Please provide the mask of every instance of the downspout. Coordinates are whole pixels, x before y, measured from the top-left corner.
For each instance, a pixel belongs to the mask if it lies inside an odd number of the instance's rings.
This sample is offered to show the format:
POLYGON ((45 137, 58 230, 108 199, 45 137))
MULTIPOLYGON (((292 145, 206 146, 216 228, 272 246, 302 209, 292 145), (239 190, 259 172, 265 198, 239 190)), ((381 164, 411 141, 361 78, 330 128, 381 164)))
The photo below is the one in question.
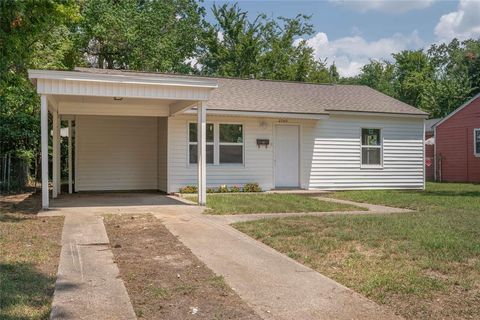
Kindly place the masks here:
POLYGON ((434 160, 434 181, 437 181, 437 150, 436 152, 437 146, 437 135, 436 131, 437 127, 435 125, 434 128, 434 156, 433 154, 434 160))
POLYGON ((422 145, 422 149, 423 167, 422 165, 423 171, 423 190, 425 190, 426 186, 426 164, 425 159, 426 161, 426 156, 425 135, 425 119, 423 119, 423 128, 422 145))

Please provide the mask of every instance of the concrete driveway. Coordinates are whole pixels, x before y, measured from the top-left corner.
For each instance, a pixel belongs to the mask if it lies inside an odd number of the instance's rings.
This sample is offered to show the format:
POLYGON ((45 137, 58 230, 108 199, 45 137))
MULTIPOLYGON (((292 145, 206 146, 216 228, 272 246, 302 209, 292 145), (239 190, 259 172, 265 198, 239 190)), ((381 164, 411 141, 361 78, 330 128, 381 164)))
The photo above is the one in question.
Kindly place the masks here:
MULTIPOLYGON (((202 215, 203 208, 189 204, 173 197, 164 196, 158 193, 118 193, 104 194, 89 194, 63 195, 53 202, 52 209, 41 215, 62 215, 66 217, 62 241, 62 251, 53 305, 52 318, 63 318, 66 313, 80 319, 94 318, 129 319, 135 318, 125 287, 118 277, 118 269, 113 260, 101 215, 106 214, 139 213, 149 213, 154 215, 200 259, 217 274, 223 276, 230 287, 264 319, 399 319, 394 313, 357 293, 230 227, 231 217, 225 217, 202 215)), ((391 208, 383 208, 386 213, 396 212, 391 208)), ((382 212, 382 208, 374 208, 374 213, 382 212)), ((369 214, 369 211, 362 211, 355 214, 369 214)), ((348 214, 343 211, 335 214, 348 214)))
POLYGON ((180 208, 194 208, 198 211, 203 210, 154 192, 152 193, 94 193, 64 194, 51 202, 51 209, 40 213, 39 216, 65 216, 65 220, 62 235, 62 247, 52 308, 51 319, 137 319, 123 281, 119 277, 119 271, 115 262, 103 221, 102 215, 109 214, 136 213, 171 212, 184 211, 180 208))

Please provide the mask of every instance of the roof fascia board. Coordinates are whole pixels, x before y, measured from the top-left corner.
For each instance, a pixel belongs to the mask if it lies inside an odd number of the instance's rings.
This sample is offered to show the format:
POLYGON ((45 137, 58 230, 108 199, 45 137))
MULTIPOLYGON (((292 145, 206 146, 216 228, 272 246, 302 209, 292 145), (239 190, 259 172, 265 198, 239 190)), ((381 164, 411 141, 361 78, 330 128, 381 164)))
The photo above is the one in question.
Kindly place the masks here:
POLYGON ((132 84, 144 84, 170 86, 179 86, 205 88, 213 89, 218 88, 218 82, 214 80, 207 80, 203 79, 199 80, 195 80, 184 77, 147 77, 128 75, 122 75, 104 74, 75 71, 64 71, 42 70, 28 70, 29 80, 40 79, 61 80, 70 81, 99 82, 106 82, 132 84))
POLYGON ((470 99, 462 105, 456 109, 440 121, 433 125, 432 128, 436 128, 454 115, 458 112, 460 111, 471 103, 478 98, 480 98, 480 93, 479 93, 470 99))
MULTIPOLYGON (((207 115, 217 115, 234 116, 257 117, 285 118, 300 119, 309 119, 314 120, 325 119, 330 118, 328 114, 297 113, 279 112, 272 112, 250 111, 242 111, 228 110, 208 109, 208 100, 207 102, 207 115)), ((196 110, 190 109, 182 114, 196 114, 196 110)))
POLYGON ((352 111, 343 111, 325 110, 328 111, 330 115, 351 115, 368 116, 389 117, 393 116, 396 117, 404 117, 413 118, 426 119, 428 116, 428 114, 418 114, 398 113, 378 112, 374 112, 352 111))

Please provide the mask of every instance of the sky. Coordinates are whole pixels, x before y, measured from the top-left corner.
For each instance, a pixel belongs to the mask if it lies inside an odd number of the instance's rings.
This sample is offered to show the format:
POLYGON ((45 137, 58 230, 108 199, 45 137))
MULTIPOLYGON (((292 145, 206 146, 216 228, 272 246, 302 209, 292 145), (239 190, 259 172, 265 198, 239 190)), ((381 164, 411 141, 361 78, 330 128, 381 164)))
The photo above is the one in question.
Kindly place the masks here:
MULTIPOLYGON (((335 62, 341 76, 353 76, 359 73, 362 66, 372 59, 384 59, 391 60, 391 54, 406 49, 414 49, 427 48, 434 43, 448 42, 456 37, 461 40, 469 38, 480 38, 480 0, 322 0, 312 1, 294 0, 238 0, 239 5, 243 10, 248 12, 251 19, 255 18, 257 14, 264 13, 272 17, 293 17, 299 13, 310 15, 316 33, 304 39, 313 48, 317 59, 322 60, 327 59, 327 64, 335 62)), ((228 2, 232 3, 236 1, 215 1, 205 0, 204 5, 207 9, 207 19, 214 23, 210 8, 214 3, 218 5, 228 2)))

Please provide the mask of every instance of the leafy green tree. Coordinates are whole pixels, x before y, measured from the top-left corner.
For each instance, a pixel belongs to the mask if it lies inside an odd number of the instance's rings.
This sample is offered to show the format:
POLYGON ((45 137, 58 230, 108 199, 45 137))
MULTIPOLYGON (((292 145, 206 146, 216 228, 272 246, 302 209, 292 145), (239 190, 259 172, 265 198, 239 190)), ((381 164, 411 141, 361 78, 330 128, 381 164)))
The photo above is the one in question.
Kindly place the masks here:
POLYGON ((472 92, 470 79, 464 75, 442 75, 441 77, 429 82, 422 94, 422 109, 428 112, 432 118, 445 117, 465 102, 470 97, 472 92))
POLYGON ((191 69, 185 60, 194 56, 203 38, 204 20, 204 8, 200 7, 194 0, 169 0, 161 1, 127 0, 118 1, 106 0, 89 0, 84 3, 81 10, 82 20, 76 31, 76 44, 84 56, 83 65, 101 68, 187 72, 191 69))
POLYGON ((219 7, 214 5, 212 11, 216 21, 208 30, 204 49, 198 60, 200 68, 199 72, 208 75, 239 77, 252 77, 264 79, 316 82, 328 82, 337 81, 339 77, 335 67, 328 70, 323 61, 316 61, 312 48, 308 46, 305 40, 297 41, 299 38, 313 34, 313 27, 309 22, 310 17, 300 14, 292 18, 281 17, 274 19, 267 19, 264 14, 257 15, 253 21, 249 20, 248 13, 241 10, 237 4, 225 4, 219 7))
POLYGON ((37 47, 40 43, 44 43, 46 47, 50 43, 46 40, 53 40, 52 33, 57 32, 57 28, 64 25, 68 21, 74 21, 77 17, 78 8, 74 0, 45 0, 41 1, 31 0, 18 1, 10 0, 4 0, 0 2, 0 57, 0 76, 4 76, 9 72, 24 73, 31 65, 33 58, 38 55, 37 47))
POLYGON ((288 18, 280 17, 276 20, 270 20, 265 29, 265 38, 266 44, 264 53, 259 61, 260 77, 262 78, 278 80, 308 81, 309 73, 315 69, 316 65, 313 56, 313 50, 308 46, 304 40, 295 45, 294 41, 298 37, 313 34, 313 26, 308 23, 309 16, 299 14, 294 18, 288 18))
POLYGON ((206 74, 220 76, 245 77, 254 76, 260 72, 258 62, 260 57, 266 46, 264 35, 265 30, 270 27, 266 22, 266 16, 262 14, 257 16, 251 23, 248 19, 247 12, 242 11, 236 3, 232 6, 225 4, 219 7, 214 5, 212 9, 213 14, 216 20, 216 24, 210 26, 206 37, 205 48, 197 60, 201 66, 201 73, 206 74))
POLYGON ((27 68, 66 68, 65 52, 71 52, 70 42, 66 41, 69 31, 66 25, 78 18, 78 8, 75 1, 62 0, 27 1, 11 1, 5 0, 0 2, 0 65, 0 154, 16 150, 34 150, 38 148, 39 132, 39 100, 33 87, 27 77, 27 68))
POLYGON ((395 81, 394 85, 395 95, 401 100, 411 105, 419 107, 424 106, 424 101, 422 100, 423 94, 427 86, 431 85, 434 73, 428 57, 422 50, 405 50, 401 52, 392 54, 395 60, 395 81))
POLYGON ((360 75, 356 79, 355 83, 365 85, 391 96, 395 96, 396 94, 394 90, 395 72, 395 65, 388 61, 384 61, 372 60, 370 62, 362 67, 360 75))
POLYGON ((339 81, 340 77, 340 75, 336 67, 335 63, 332 63, 329 68, 328 70, 329 74, 330 82, 332 83, 336 83, 339 81))

